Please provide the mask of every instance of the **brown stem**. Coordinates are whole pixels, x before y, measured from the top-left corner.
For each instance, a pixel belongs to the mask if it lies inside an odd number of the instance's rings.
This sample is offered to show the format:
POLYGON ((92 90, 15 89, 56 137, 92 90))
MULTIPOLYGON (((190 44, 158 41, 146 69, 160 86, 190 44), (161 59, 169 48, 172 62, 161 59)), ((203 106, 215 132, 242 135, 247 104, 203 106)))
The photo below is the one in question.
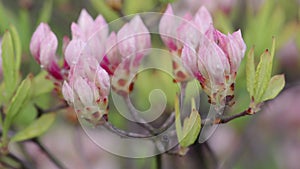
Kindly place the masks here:
POLYGON ((151 134, 147 134, 149 135, 136 133, 129 132, 119 129, 114 126, 109 122, 105 122, 104 125, 107 129, 118 135, 122 137, 126 137, 141 138, 148 138, 154 136, 151 134))
POLYGON ((202 126, 207 123, 212 124, 222 124, 227 123, 237 118, 249 115, 253 115, 252 114, 248 112, 251 112, 248 110, 250 109, 246 110, 237 114, 231 116, 225 117, 220 117, 214 120, 210 119, 208 119, 202 120, 201 124, 202 126))

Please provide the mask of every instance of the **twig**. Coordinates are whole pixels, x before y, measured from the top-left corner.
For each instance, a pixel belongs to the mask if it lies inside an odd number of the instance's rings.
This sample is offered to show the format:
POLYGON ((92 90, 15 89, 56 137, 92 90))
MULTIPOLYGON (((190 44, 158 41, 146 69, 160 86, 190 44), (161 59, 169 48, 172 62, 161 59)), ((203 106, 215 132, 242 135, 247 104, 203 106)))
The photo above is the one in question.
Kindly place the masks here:
POLYGON ((156 162, 156 169, 162 169, 162 156, 163 155, 159 154, 155 156, 156 162))
POLYGON ((48 113, 58 111, 62 109, 68 108, 69 106, 65 101, 65 104, 60 105, 56 107, 51 108, 44 110, 44 113, 48 113))
POLYGON ((56 107, 51 108, 44 110, 40 107, 36 105, 34 105, 38 112, 38 116, 41 116, 43 114, 54 112, 64 109, 69 107, 69 106, 65 101, 64 104, 56 106, 56 107))
POLYGON ((174 122, 175 120, 175 114, 173 111, 168 118, 163 124, 160 128, 160 132, 164 131, 170 127, 174 122))
POLYGON ((48 156, 49 159, 60 169, 66 169, 66 167, 48 151, 46 147, 45 147, 40 143, 38 139, 34 138, 36 139, 32 139, 32 140, 40 149, 41 150, 43 151, 46 156, 48 156))
POLYGON ((139 125, 145 129, 153 135, 157 134, 156 133, 156 129, 154 128, 153 127, 153 126, 147 123, 143 118, 139 118, 138 112, 136 110, 133 106, 131 102, 129 97, 124 97, 125 100, 127 105, 128 105, 129 110, 133 118, 137 123, 139 125))
POLYGON ((30 169, 33 167, 27 166, 29 165, 24 162, 19 158, 13 154, 9 153, 7 156, 9 157, 20 164, 22 169, 30 169))
POLYGON ((109 122, 105 122, 104 125, 107 129, 118 135, 122 137, 126 137, 141 138, 149 138, 153 136, 152 134, 148 134, 148 135, 136 133, 129 132, 119 129, 114 126, 109 122))
POLYGON ((250 114, 248 110, 246 110, 242 112, 231 116, 225 117, 220 117, 214 120, 210 119, 208 119, 202 120, 201 124, 202 126, 207 123, 210 124, 222 124, 227 123, 237 118, 249 115, 253 115, 251 114, 250 114))

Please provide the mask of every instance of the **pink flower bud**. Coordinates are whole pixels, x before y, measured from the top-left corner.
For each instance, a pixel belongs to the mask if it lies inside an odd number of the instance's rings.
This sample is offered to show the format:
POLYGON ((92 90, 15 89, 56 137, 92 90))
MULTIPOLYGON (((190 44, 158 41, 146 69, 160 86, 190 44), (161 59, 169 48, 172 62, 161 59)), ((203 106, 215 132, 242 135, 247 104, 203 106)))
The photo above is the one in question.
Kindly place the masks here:
POLYGON ((117 34, 117 38, 119 51, 120 53, 123 57, 127 57, 131 55, 135 55, 143 53, 143 50, 145 50, 151 47, 151 39, 150 34, 148 30, 141 19, 139 15, 136 15, 130 22, 125 24, 119 31, 117 34))
POLYGON ((69 84, 65 81, 64 82, 62 88, 62 93, 64 97, 64 98, 68 103, 69 105, 73 105, 74 101, 74 94, 72 89, 69 84))
POLYGON ((30 50, 33 56, 38 63, 49 72, 52 76, 58 80, 62 80, 63 78, 60 72, 60 69, 56 61, 56 52, 58 43, 55 34, 53 33, 48 25, 44 23, 41 23, 36 30, 33 35, 31 39, 30 46, 30 50))
POLYGON ((69 75, 68 82, 64 82, 62 90, 63 95, 65 99, 68 103, 74 107, 81 117, 95 125, 99 124, 101 119, 104 114, 107 114, 108 104, 108 97, 110 89, 110 81, 109 77, 107 73, 104 69, 100 67, 95 58, 87 57, 87 59, 78 60, 80 61, 75 65, 71 66, 70 74, 69 75))
POLYGON ((108 38, 106 42, 106 52, 104 57, 102 61, 101 62, 101 66, 110 74, 108 75, 113 75, 117 67, 121 62, 122 60, 122 56, 119 52, 117 44, 117 36, 115 32, 112 32, 108 38))
POLYGON ((164 43, 171 51, 175 51, 178 50, 178 43, 176 39, 177 35, 177 28, 179 25, 179 19, 174 18, 176 17, 173 12, 172 6, 169 4, 167 7, 167 8, 160 21, 159 26, 159 32, 164 43))
POLYGON ((224 51, 227 52, 231 68, 231 72, 234 73, 236 73, 240 65, 241 61, 245 54, 246 49, 246 45, 242 37, 241 32, 240 30, 237 31, 232 34, 233 35, 228 34, 228 39, 227 50, 224 51))
POLYGON ((66 46, 65 55, 65 59, 68 64, 68 65, 73 66, 71 65, 76 65, 83 54, 82 54, 84 49, 86 45, 86 43, 79 39, 78 40, 74 40, 70 41, 67 47, 66 46))
POLYGON ((206 74, 206 79, 210 79, 211 82, 212 80, 212 83, 221 85, 226 83, 226 79, 225 77, 230 71, 230 67, 229 63, 225 54, 217 44, 205 38, 202 39, 204 39, 200 45, 199 44, 198 57, 199 55, 198 65, 202 65, 205 67, 199 67, 199 69, 202 75, 206 74))
POLYGON ((193 21, 199 30, 202 34, 205 34, 206 32, 213 23, 212 18, 208 10, 203 6, 202 7, 201 6, 195 15, 193 21))
POLYGON ((106 22, 102 16, 100 14, 95 20, 95 22, 88 12, 84 9, 83 9, 80 14, 80 15, 78 19, 78 23, 72 23, 71 28, 72 34, 72 38, 75 39, 80 39, 84 41, 88 41, 91 36, 97 36, 100 38, 100 42, 101 41, 105 40, 108 34, 108 27, 106 22))

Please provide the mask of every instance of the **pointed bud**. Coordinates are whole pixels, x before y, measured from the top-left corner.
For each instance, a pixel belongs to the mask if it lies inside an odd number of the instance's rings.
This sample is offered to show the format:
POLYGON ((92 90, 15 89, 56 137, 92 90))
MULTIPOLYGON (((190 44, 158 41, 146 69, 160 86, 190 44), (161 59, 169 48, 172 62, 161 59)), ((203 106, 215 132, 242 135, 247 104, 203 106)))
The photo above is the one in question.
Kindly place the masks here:
POLYGON ((64 82, 62 88, 62 93, 64 97, 64 98, 68 103, 69 105, 73 105, 74 101, 74 96, 73 91, 69 84, 65 81, 64 82))
POLYGON ((195 24, 199 30, 202 34, 205 34, 208 29, 209 29, 210 25, 212 25, 213 24, 212 17, 207 9, 203 6, 196 12, 196 13, 194 17, 194 20, 193 20, 195 24))
POLYGON ((240 65, 241 61, 245 54, 246 49, 246 45, 242 37, 240 29, 231 35, 229 33, 228 38, 227 50, 224 51, 227 52, 231 68, 231 72, 234 73, 236 73, 240 65))
POLYGON ((122 56, 119 52, 117 42, 117 36, 115 32, 112 32, 108 38, 106 42, 106 52, 104 57, 102 61, 101 62, 101 66, 111 75, 113 75, 117 67, 121 62, 122 60, 122 56))
POLYGON ((230 69, 230 67, 229 63, 225 54, 217 44, 209 40, 204 38, 204 39, 200 45, 198 53, 200 59, 197 61, 202 63, 197 65, 204 65, 204 67, 199 67, 199 69, 202 74, 206 74, 206 71, 208 76, 204 78, 209 79, 215 84, 219 84, 220 85, 225 84, 226 80, 225 76, 230 69))
POLYGON ((151 39, 150 34, 148 30, 141 19, 140 16, 136 15, 130 22, 126 24, 121 28, 117 34, 118 46, 120 54, 124 57, 127 57, 133 54, 136 55, 136 54, 140 54, 145 50, 151 47, 151 39))
POLYGON ((81 56, 86 45, 86 43, 79 39, 77 40, 71 40, 66 48, 65 53, 65 59, 70 66, 77 64, 81 56))
POLYGON ((101 42, 105 40, 108 35, 108 27, 106 22, 102 16, 100 14, 94 21, 90 14, 84 9, 83 9, 80 14, 79 18, 78 19, 78 23, 72 23, 71 26, 72 38, 75 39, 80 39, 84 41, 88 41, 89 40, 91 36, 97 36, 101 42))
POLYGON ((60 69, 56 61, 56 52, 58 43, 55 34, 53 33, 48 25, 44 23, 41 23, 36 30, 33 35, 31 39, 30 46, 30 50, 36 61, 44 68, 55 78, 58 80, 62 80, 63 78, 61 74, 60 69))
POLYGON ((167 8, 160 21, 159 26, 159 32, 163 42, 170 50, 174 51, 178 50, 178 47, 177 40, 174 38, 177 37, 177 28, 179 24, 179 20, 174 18, 176 17, 173 12, 172 6, 169 3, 167 7, 167 8))

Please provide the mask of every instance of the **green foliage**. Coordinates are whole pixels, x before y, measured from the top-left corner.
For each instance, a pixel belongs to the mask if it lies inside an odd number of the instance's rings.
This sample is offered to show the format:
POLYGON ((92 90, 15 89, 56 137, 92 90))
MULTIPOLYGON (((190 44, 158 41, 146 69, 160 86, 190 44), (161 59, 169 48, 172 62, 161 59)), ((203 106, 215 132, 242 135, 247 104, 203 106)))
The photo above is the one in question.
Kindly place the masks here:
POLYGON ((11 138, 12 143, 13 142, 17 142, 26 140, 34 138, 39 136, 46 132, 51 126, 54 123, 56 115, 55 113, 49 113, 43 115, 35 121, 30 124, 29 126, 24 129, 20 131, 15 135, 11 138))
POLYGON ((162 3, 171 3, 175 2, 175 0, 158 0, 162 3))
POLYGON ((257 69, 255 75, 255 80, 254 95, 255 101, 258 102, 260 101, 263 94, 269 82, 271 73, 270 64, 272 62, 271 58, 271 54, 267 50, 261 55, 259 65, 258 63, 257 69))
POLYGON ((54 87, 53 83, 48 80, 50 79, 46 79, 46 77, 48 73, 45 71, 41 71, 38 75, 34 77, 33 81, 33 85, 35 90, 33 92, 33 97, 37 97, 46 93, 47 93, 51 92, 54 88, 54 87), (43 86, 44 87, 39 87, 39 86, 43 86))
POLYGON ((149 11, 154 8, 156 4, 156 0, 149 0, 145 1, 137 0, 125 0, 122 9, 125 15, 135 14, 136 13, 145 12, 149 11))
POLYGON ((116 11, 115 11, 106 4, 104 0, 92 0, 90 1, 95 9, 104 16, 108 23, 109 22, 110 22, 119 18, 119 16, 116 11))
POLYGON ((197 110, 195 105, 195 101, 196 100, 192 99, 192 110, 190 116, 184 119, 183 127, 182 129, 181 122, 179 106, 179 100, 177 96, 175 99, 175 122, 177 135, 179 143, 181 147, 187 147, 192 144, 194 143, 197 138, 201 128, 201 119, 200 115, 197 110))
POLYGON ((254 48, 252 48, 249 52, 247 56, 246 74, 247 82, 247 89, 250 95, 250 96, 254 96, 255 80, 255 71, 254 54, 254 48))
POLYGON ((261 101, 264 101, 272 99, 276 97, 284 87, 285 83, 285 80, 284 75, 276 75, 272 77, 269 83, 267 88, 262 97, 261 101))
POLYGON ((5 89, 4 99, 6 103, 9 99, 10 99, 14 92, 18 84, 19 76, 19 70, 21 59, 21 49, 20 40, 17 33, 15 28, 11 26, 11 29, 6 31, 3 37, 2 46, 2 64, 4 81, 5 89))
POLYGON ((49 22, 49 21, 51 17, 53 4, 53 0, 46 0, 44 3, 40 13, 39 17, 37 21, 37 25, 42 22, 49 22))
MULTIPOLYGON (((32 78, 34 78, 30 74, 27 78, 22 81, 16 92, 8 106, 6 114, 6 118, 5 118, 3 126, 3 137, 6 138, 7 137, 8 129, 9 131, 10 126, 14 119, 20 111, 21 109, 28 100, 31 93, 30 88, 31 90, 32 78)), ((5 140, 7 139, 3 139, 5 140)))
POLYGON ((254 57, 254 50, 253 48, 249 51, 247 59, 246 71, 247 85, 247 89, 250 95, 250 97, 254 99, 255 104, 257 104, 267 100, 275 98, 283 88, 285 83, 284 76, 282 75, 277 75, 271 78, 272 69, 273 65, 273 61, 275 50, 275 39, 273 39, 273 43, 271 51, 271 54, 267 49, 260 57, 260 61, 257 67, 256 71, 255 72, 254 57))

